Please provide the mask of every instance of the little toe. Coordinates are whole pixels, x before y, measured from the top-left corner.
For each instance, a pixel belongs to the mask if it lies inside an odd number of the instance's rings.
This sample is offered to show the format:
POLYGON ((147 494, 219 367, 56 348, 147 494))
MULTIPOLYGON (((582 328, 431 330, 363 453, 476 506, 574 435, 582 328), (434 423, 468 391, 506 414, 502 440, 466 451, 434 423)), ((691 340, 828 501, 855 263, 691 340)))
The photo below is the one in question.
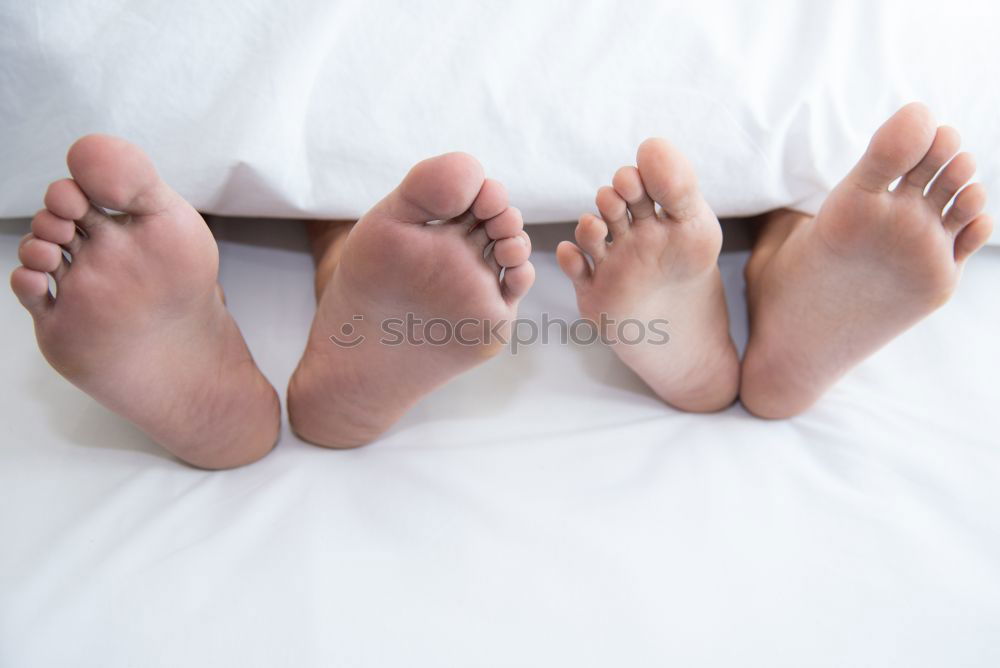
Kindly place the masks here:
POLYGON ((953 203, 946 213, 943 221, 946 228, 955 233, 959 232, 964 226, 968 224, 982 212, 986 204, 987 196, 985 187, 979 183, 973 183, 962 189, 955 198, 953 203))
POLYGON ((633 223, 647 222, 655 219, 655 205, 645 189, 639 170, 635 167, 627 166, 619 169, 615 174, 612 180, 615 191, 625 200, 633 223))
POLYGON ((608 229, 604 221, 591 214, 584 214, 580 219, 575 230, 575 236, 578 246, 587 253, 598 263, 603 260, 607 252, 607 241, 608 229))
POLYGON ((57 216, 47 209, 43 209, 36 213, 31 223, 32 234, 40 239, 64 246, 68 246, 72 243, 77 232, 75 222, 57 216))
POLYGON ((927 199, 937 211, 941 211, 955 195, 973 176, 976 169, 975 160, 970 153, 963 152, 955 156, 934 180, 931 184, 927 194, 927 199))
POLYGON ((949 126, 942 126, 937 129, 932 145, 919 164, 906 174, 900 185, 922 194, 928 185, 941 168, 958 152, 960 145, 960 137, 957 131, 949 126))
POLYGON ((514 236, 521 232, 523 228, 523 218, 520 210, 515 207, 507 207, 502 213, 486 221, 483 225, 486 233, 490 239, 497 240, 514 236))
POLYGON ((480 221, 491 219, 499 215, 507 208, 509 199, 505 186, 500 182, 494 179, 486 179, 483 183, 477 196, 472 205, 471 210, 475 218, 480 221))
POLYGON ((580 286, 586 283, 591 278, 591 272, 589 264, 582 250, 570 241, 563 241, 557 246, 556 253, 557 262, 564 273, 572 282, 576 286, 580 286))
POLYGON ((30 235, 21 242, 18 251, 18 259, 26 268, 36 271, 50 273, 55 272, 64 260, 63 249, 58 245, 30 235))
POLYGON ((595 200, 597 207, 611 234, 613 239, 620 239, 628 232, 629 222, 626 202, 613 187, 605 186, 598 190, 595 200))
MULTIPOLYGON (((67 163, 76 183, 90 201, 98 206, 139 216, 150 215, 162 212, 174 203, 177 196, 160 178, 152 162, 145 153, 136 146, 122 139, 106 135, 95 134, 86 136, 74 142, 67 155, 67 163)), ((77 211, 72 220, 83 220, 89 215, 87 211, 77 211)), ((58 215, 63 214, 49 207, 58 215)))
POLYGON ((921 103, 911 103, 900 109, 875 132, 864 155, 851 172, 852 181, 862 189, 872 192, 885 192, 893 181, 914 169, 929 151, 935 138, 937 127, 929 110, 921 103))
POLYGON ((520 299, 526 294, 533 284, 535 277, 535 271, 531 262, 525 261, 524 263, 505 269, 501 288, 504 295, 508 302, 514 302, 520 299))
POLYGON ((698 190, 697 178, 693 167, 684 155, 663 138, 651 138, 644 141, 640 146, 637 153, 638 168, 647 192, 666 214, 677 222, 702 213, 704 202, 698 190))
POLYGON ((49 290, 48 278, 45 273, 20 266, 13 271, 10 278, 11 289, 24 307, 34 317, 39 317, 45 314, 52 305, 54 300, 49 290))
POLYGON ((971 255, 984 246, 991 236, 993 229, 993 222, 990 216, 982 214, 966 225, 956 237, 954 255, 956 262, 961 263, 968 259, 971 255))
POLYGON ((417 224, 438 220, 446 220, 457 217, 469 210, 484 184, 483 168, 475 158, 468 154, 455 152, 426 159, 413 166, 399 185, 376 206, 389 217, 400 222, 417 224))
POLYGON ((497 263, 502 267, 512 267, 524 263, 530 255, 530 241, 528 235, 522 231, 516 236, 498 240, 495 244, 492 252, 497 263))

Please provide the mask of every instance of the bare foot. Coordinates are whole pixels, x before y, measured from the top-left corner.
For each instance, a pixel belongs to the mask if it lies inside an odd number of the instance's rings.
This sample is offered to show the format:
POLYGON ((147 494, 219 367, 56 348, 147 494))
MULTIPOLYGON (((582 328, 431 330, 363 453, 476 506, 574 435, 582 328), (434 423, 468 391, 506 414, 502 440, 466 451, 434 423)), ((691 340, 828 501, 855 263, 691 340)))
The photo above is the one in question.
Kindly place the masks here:
MULTIPOLYGON (((297 434, 305 440, 328 447, 354 447, 370 442, 397 420, 417 400, 456 375, 499 353, 503 344, 482 330, 501 325, 496 331, 505 340, 518 302, 534 281, 534 270, 528 259, 531 246, 518 210, 510 207, 502 184, 484 178, 482 167, 468 154, 452 153, 425 160, 414 166, 399 186, 359 220, 340 243, 330 243, 330 252, 340 255, 322 292, 306 349, 288 387, 289 418, 297 434), (484 260, 484 250, 495 241, 492 254, 484 260), (404 323, 408 316, 414 325, 408 335, 404 323)), ((329 272, 329 264, 318 257, 317 269, 329 272)))
POLYGON ((738 384, 739 361, 729 331, 723 286, 717 264, 722 238, 719 222, 697 189, 696 176, 684 156, 662 139, 648 139, 638 148, 637 167, 623 167, 614 175, 613 186, 599 189, 596 202, 603 220, 588 214, 582 217, 575 232, 578 246, 564 241, 556 251, 561 268, 574 283, 581 315, 595 323, 636 319, 652 330, 654 321, 667 321, 668 342, 648 330, 643 342, 629 343, 637 338, 637 332, 605 324, 604 333, 617 355, 643 379, 663 400, 682 410, 701 412, 717 411, 734 402, 738 384), (593 259, 592 269, 584 253, 593 259), (610 229, 612 241, 606 241, 610 229))
POLYGON ((936 126, 927 108, 913 103, 894 114, 875 134, 865 155, 829 196, 815 219, 786 212, 770 219, 746 269, 751 332, 742 372, 741 399, 748 410, 761 417, 786 418, 807 409, 844 373, 945 302, 954 290, 965 262, 990 236, 993 222, 982 212, 987 194, 980 184, 965 185, 976 170, 971 155, 957 152, 960 138, 952 128, 936 126), (888 186, 901 176, 899 186, 890 191, 888 186), (958 193, 953 206, 945 211, 945 206, 958 193))
POLYGON ((218 251, 211 233, 198 213, 160 179, 148 158, 136 146, 110 136, 90 135, 75 142, 66 159, 73 177, 51 183, 45 198, 45 208, 36 215, 18 253, 22 265, 11 274, 12 289, 33 318, 39 347, 47 360, 62 375, 110 409, 133 422, 163 447, 187 462, 205 468, 228 468, 252 462, 267 454, 276 442, 280 419, 278 396, 253 362, 239 330, 223 304, 217 285, 218 251), (127 213, 123 219, 112 219, 97 206, 127 213), (57 295, 50 294, 47 273, 55 279, 57 295))

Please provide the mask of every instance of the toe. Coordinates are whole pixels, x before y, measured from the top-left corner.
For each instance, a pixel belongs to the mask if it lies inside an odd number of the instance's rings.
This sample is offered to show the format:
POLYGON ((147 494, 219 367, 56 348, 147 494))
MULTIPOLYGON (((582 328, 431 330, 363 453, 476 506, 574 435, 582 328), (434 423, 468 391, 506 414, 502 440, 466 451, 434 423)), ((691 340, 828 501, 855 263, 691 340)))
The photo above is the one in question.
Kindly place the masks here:
POLYGON ((575 286, 579 286, 589 281, 591 274, 589 264, 582 250, 570 241, 562 241, 558 246, 556 252, 556 257, 559 265, 562 270, 575 286))
POLYGON ((927 198, 936 211, 941 211, 955 195, 973 176, 976 169, 975 160, 971 154, 963 152, 958 154, 941 172, 933 181, 927 194, 927 198))
POLYGON ((500 214, 487 221, 484 225, 485 231, 490 239, 497 240, 514 236, 521 232, 523 228, 523 219, 520 210, 515 207, 508 207, 500 214))
POLYGON ((590 214, 584 214, 580 219, 575 230, 575 237, 578 245, 598 263, 603 260, 607 252, 607 239, 608 229, 604 221, 590 214))
POLYGON ((33 317, 40 317, 46 313, 53 303, 52 297, 49 291, 48 278, 45 273, 22 266, 15 269, 11 275, 10 280, 11 289, 21 303, 33 317))
POLYGON ((973 183, 961 190, 956 197, 954 202, 945 214, 944 223, 946 228, 956 233, 978 216, 983 210, 986 203, 987 195, 985 187, 979 183, 973 183))
POLYGON ((509 199, 507 191, 504 185, 495 179, 486 179, 472 205, 471 210, 475 218, 481 221, 491 219, 499 215, 507 208, 509 199))
POLYGON ((647 222, 655 219, 655 205, 647 193, 638 169, 630 166, 626 166, 619 169, 615 174, 612 181, 614 189, 626 203, 633 223, 647 222))
MULTIPOLYGON (((136 215, 149 215, 158 213, 169 207, 173 201, 174 194, 160 178, 150 159, 136 146, 122 139, 106 135, 94 134, 78 139, 68 151, 67 163, 74 179, 90 201, 99 206, 136 215)), ((81 212, 71 219, 80 220, 85 214, 81 212)))
POLYGON ((664 139, 652 138, 641 143, 637 153, 638 170, 646 190, 655 202, 659 204, 665 213, 673 219, 678 221, 698 214, 701 210, 702 199, 698 191, 696 175, 692 166, 683 154, 664 139))
POLYGON ((47 209, 43 209, 36 214, 31 223, 31 230, 33 235, 40 239, 64 246, 70 245, 76 235, 76 227, 73 221, 59 217, 47 209))
POLYGON ((44 198, 45 207, 55 216, 70 221, 81 219, 87 212, 90 207, 90 203, 86 196, 74 180, 70 179, 61 179, 50 184, 44 198))
POLYGON ((901 183, 902 186, 911 190, 922 193, 933 178, 944 165, 958 152, 960 145, 960 137, 957 131, 949 126, 941 126, 937 130, 931 147, 915 168, 908 172, 901 183))
POLYGON ((613 239, 620 239, 628 232, 629 226, 627 207, 625 200, 621 197, 615 189, 609 186, 604 186, 597 191, 595 202, 602 218, 607 225, 613 239))
POLYGON ((535 276, 535 271, 532 263, 527 261, 522 264, 505 269, 502 284, 502 290, 505 297, 509 302, 515 302, 523 297, 528 291, 534 282, 535 276))
POLYGON ((982 247, 989 239, 993 230, 993 220, 987 215, 983 214, 977 217, 962 229, 956 238, 954 254, 956 262, 961 263, 968 259, 971 255, 982 247))
POLYGON ((900 109, 875 132, 864 155, 852 171, 852 181, 860 187, 871 192, 884 192, 893 181, 915 168, 929 151, 935 138, 937 128, 930 112, 922 103, 911 103, 900 109))
POLYGON ((522 231, 516 236, 498 240, 495 244, 493 250, 493 255, 497 263, 502 267, 511 267, 519 265, 525 262, 530 255, 530 240, 527 234, 522 231))
POLYGON ((51 273, 56 271, 60 266, 63 260, 63 249, 57 244, 30 235, 21 242, 18 251, 18 258, 22 265, 34 271, 51 273))
POLYGON ((421 161, 411 169, 397 188, 377 205, 387 216, 404 223, 420 223, 454 218, 469 210, 484 184, 483 168, 475 158, 465 153, 449 153, 421 161))

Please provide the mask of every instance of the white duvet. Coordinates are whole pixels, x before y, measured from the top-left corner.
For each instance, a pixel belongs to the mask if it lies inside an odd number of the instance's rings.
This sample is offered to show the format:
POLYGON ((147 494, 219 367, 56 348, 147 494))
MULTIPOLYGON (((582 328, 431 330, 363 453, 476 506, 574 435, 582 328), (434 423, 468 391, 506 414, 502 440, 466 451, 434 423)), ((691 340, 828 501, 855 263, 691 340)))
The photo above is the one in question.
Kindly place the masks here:
POLYGON ((328 2, 103 0, 3 3, 0 16, 0 216, 30 215, 39 206, 45 183, 66 173, 61 161, 68 143, 81 134, 98 131, 120 134, 147 148, 171 183, 204 212, 266 216, 356 217, 395 184, 412 162, 440 151, 465 150, 479 156, 490 174, 504 181, 529 222, 575 219, 618 166, 633 160, 636 144, 649 135, 663 135, 683 147, 696 165, 709 201, 721 216, 744 215, 788 205, 812 211, 860 154, 874 128, 901 104, 914 99, 926 101, 943 121, 957 126, 976 155, 993 204, 1000 202, 1000 42, 996 41, 1000 4, 986 0, 926 2, 770 0, 766 3, 651 1, 589 3, 521 0, 498 2, 328 2))

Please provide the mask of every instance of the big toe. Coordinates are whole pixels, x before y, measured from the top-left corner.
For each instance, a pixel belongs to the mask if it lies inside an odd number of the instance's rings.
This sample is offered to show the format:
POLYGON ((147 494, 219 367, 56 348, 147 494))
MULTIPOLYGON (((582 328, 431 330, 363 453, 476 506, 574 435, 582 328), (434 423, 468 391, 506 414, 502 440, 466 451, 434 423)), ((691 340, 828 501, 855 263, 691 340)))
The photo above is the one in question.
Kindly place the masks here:
POLYGON ((699 192, 694 168, 683 154, 675 147, 662 138, 651 138, 646 140, 639 146, 637 154, 637 164, 645 189, 653 200, 657 202, 666 214, 677 220, 699 214, 703 201, 699 192))
POLYGON ((895 180, 916 167, 932 147, 937 128, 933 116, 925 105, 915 102, 903 107, 892 116, 875 132, 864 155, 854 170, 856 183, 867 190, 883 191, 895 180))
POLYGON ((484 170, 478 161, 471 155, 459 152, 453 152, 423 160, 412 167, 399 186, 380 203, 380 207, 387 215, 402 222, 417 223, 454 218, 469 210, 484 184, 484 170))
POLYGON ((101 207, 141 215, 157 213, 168 206, 171 191, 160 178, 151 160, 139 148, 123 139, 107 135, 93 134, 78 139, 70 148, 67 157, 67 164, 74 179, 90 200, 101 207))

